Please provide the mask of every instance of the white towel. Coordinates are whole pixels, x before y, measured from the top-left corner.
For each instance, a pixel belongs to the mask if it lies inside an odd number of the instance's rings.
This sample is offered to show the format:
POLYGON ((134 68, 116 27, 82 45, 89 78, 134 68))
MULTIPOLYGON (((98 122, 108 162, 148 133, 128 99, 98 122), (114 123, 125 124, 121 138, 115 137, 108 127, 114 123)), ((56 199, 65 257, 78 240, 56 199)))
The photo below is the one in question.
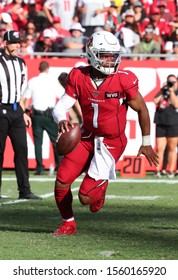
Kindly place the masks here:
POLYGON ((95 137, 94 142, 94 155, 91 161, 90 166, 88 172, 89 176, 95 179, 96 180, 103 180, 116 179, 115 166, 115 161, 113 157, 106 147, 105 146, 103 142, 104 137, 95 137))

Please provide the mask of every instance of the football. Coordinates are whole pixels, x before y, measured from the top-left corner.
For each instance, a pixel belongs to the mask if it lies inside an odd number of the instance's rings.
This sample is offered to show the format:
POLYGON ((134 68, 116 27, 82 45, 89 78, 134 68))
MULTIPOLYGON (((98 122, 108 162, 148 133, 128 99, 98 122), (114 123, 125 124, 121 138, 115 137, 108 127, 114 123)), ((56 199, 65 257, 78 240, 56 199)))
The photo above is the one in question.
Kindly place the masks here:
POLYGON ((74 127, 69 126, 69 131, 64 133, 59 132, 56 141, 56 148, 59 156, 60 155, 65 155, 69 153, 77 146, 80 141, 81 137, 81 132, 80 125, 77 123, 73 123, 74 125, 74 127))

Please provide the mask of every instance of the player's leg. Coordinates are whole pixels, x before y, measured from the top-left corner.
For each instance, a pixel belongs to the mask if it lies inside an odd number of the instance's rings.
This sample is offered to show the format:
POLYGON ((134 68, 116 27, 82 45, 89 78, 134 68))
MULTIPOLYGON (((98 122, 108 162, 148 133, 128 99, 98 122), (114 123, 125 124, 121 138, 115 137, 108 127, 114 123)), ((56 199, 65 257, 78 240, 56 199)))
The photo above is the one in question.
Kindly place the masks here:
POLYGON ((72 152, 67 155, 63 157, 58 170, 55 185, 55 196, 56 204, 59 210, 61 216, 63 220, 63 223, 53 235, 65 235, 72 234, 76 232, 76 225, 73 213, 72 204, 73 199, 72 198, 71 185, 76 178, 80 175, 91 160, 91 156, 88 150, 80 143, 72 152))
POLYGON ((74 218, 72 206, 73 199, 71 190, 70 185, 71 184, 65 184, 57 180, 56 179, 55 186, 55 196, 56 204, 57 206, 63 221, 62 226, 59 227, 54 233, 54 235, 65 235, 74 234, 76 231, 76 224, 74 218))
MULTIPOLYGON (((101 178, 101 180, 96 180, 92 178, 87 174, 86 175, 81 185, 79 193, 79 198, 82 204, 86 205, 90 205, 90 211, 92 212, 96 212, 100 210, 103 206, 105 201, 105 197, 108 184, 108 180, 105 180, 101 178)), ((124 151, 126 144, 127 140, 125 136, 125 134, 124 134, 120 136, 120 137, 112 139, 107 139, 105 138, 103 142, 106 146, 108 150, 112 155, 115 160, 116 163, 124 151)))
POLYGON ((80 187, 79 197, 80 201, 83 205, 90 205, 90 211, 92 212, 96 212, 100 210, 103 206, 105 201, 105 197, 106 191, 108 184, 108 180, 97 180, 97 181, 89 176, 87 173, 80 187))

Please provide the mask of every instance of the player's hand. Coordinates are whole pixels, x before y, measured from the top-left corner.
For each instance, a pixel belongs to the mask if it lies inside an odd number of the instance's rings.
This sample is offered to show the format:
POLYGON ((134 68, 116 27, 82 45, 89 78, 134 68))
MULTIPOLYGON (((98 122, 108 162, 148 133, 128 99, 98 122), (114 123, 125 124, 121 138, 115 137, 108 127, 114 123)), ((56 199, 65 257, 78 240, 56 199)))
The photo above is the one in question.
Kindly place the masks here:
POLYGON ((28 114, 24 113, 23 117, 24 115, 24 120, 27 127, 31 127, 32 123, 30 116, 28 114))
POLYGON ((59 132, 60 132, 64 133, 69 131, 69 127, 68 129, 69 126, 74 127, 73 123, 71 121, 65 120, 63 120, 59 122, 58 126, 59 132))
POLYGON ((156 167, 159 163, 159 158, 158 156, 154 151, 151 145, 147 146, 141 146, 138 152, 137 157, 138 157, 142 154, 146 157, 150 165, 151 167, 153 163, 156 167))

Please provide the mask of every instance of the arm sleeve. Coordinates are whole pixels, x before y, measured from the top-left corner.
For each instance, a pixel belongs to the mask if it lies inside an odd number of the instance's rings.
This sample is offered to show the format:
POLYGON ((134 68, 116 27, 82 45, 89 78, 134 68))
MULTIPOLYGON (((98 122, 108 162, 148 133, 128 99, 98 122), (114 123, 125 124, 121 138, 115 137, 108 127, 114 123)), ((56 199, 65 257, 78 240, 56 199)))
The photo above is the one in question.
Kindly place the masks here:
POLYGON ((69 109, 73 106, 76 101, 77 100, 69 96, 65 93, 57 103, 54 108, 52 112, 52 115, 54 120, 57 124, 62 120, 66 119, 66 114, 69 109))

